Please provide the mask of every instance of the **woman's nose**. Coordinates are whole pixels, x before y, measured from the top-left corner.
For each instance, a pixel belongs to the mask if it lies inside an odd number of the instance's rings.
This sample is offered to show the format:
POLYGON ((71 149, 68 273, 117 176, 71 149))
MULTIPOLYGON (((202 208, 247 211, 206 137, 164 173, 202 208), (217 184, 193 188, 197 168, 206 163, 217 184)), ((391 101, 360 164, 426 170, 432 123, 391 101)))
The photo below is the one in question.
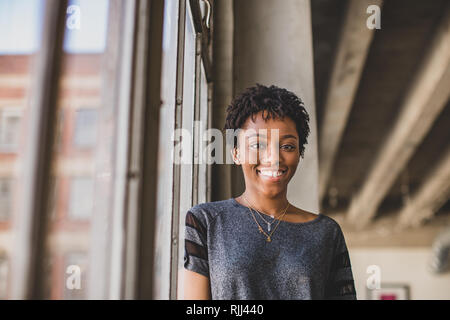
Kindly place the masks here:
POLYGON ((266 149, 262 151, 263 153, 260 161, 266 165, 270 165, 273 168, 278 167, 280 162, 279 146, 279 142, 274 142, 269 145, 266 149))

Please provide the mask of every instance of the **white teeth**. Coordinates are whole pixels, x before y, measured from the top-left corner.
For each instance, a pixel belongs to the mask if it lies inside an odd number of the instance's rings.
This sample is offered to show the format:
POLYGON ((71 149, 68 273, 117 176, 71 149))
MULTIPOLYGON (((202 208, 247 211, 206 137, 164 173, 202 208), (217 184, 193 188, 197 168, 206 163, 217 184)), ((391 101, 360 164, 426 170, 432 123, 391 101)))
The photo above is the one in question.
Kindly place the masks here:
POLYGON ((277 177, 282 175, 284 173, 281 171, 260 171, 261 175, 267 176, 270 177, 277 177))

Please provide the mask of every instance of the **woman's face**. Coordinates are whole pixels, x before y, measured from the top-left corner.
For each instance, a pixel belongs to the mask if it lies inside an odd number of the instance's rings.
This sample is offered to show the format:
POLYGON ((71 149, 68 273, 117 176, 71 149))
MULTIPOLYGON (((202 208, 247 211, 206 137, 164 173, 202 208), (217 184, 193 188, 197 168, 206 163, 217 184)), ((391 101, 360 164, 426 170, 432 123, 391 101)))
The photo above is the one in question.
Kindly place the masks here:
POLYGON ((262 112, 255 115, 254 122, 250 116, 245 123, 239 135, 239 143, 235 153, 235 158, 242 167, 245 180, 246 188, 257 192, 262 195, 269 197, 276 197, 287 190, 287 186, 296 171, 300 159, 299 142, 299 138, 294 121, 286 116, 283 120, 277 119, 270 119, 265 121, 262 116, 262 112))

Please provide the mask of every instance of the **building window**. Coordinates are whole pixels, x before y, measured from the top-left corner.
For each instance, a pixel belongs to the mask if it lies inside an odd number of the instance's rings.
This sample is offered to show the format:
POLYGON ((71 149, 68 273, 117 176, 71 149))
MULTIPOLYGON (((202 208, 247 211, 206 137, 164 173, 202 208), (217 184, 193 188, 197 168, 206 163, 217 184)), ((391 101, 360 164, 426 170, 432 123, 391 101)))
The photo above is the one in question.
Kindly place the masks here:
MULTIPOLYGON (((20 255, 29 256, 37 249, 36 260, 31 258, 24 270, 46 270, 46 275, 30 278, 45 287, 31 294, 46 299, 84 299, 135 296, 134 292, 149 292, 145 280, 124 290, 123 285, 129 276, 128 266, 138 266, 145 272, 149 263, 138 249, 136 255, 127 253, 136 250, 126 241, 141 227, 133 225, 144 213, 141 207, 156 204, 155 248, 155 263, 153 275, 153 297, 166 299, 176 293, 178 280, 171 277, 172 272, 183 264, 184 242, 178 241, 179 259, 175 265, 172 228, 176 222, 183 231, 185 212, 195 203, 206 200, 207 183, 205 165, 195 172, 193 163, 184 165, 174 178, 174 151, 172 137, 175 127, 189 130, 192 150, 196 141, 200 141, 202 132, 194 133, 194 120, 201 120, 205 129, 207 114, 207 84, 204 70, 199 67, 201 63, 199 40, 203 36, 198 26, 199 14, 191 15, 191 0, 164 0, 165 9, 163 21, 159 16, 162 2, 149 2, 69 0, 69 5, 78 7, 81 14, 81 29, 65 28, 62 22, 56 30, 65 31, 63 50, 40 50, 39 43, 54 45, 52 37, 47 34, 42 38, 38 33, 46 15, 67 14, 67 18, 75 18, 65 7, 55 12, 45 9, 46 1, 40 0, 32 7, 21 1, 13 11, 16 1, 0 1, 0 17, 13 16, 14 28, 0 33, 0 58, 1 66, 8 66, 7 70, 0 70, 0 80, 7 84, 12 74, 20 80, 11 83, 21 86, 8 93, 25 102, 17 108, 0 107, 0 152, 17 153, 30 150, 26 168, 36 174, 38 183, 29 184, 33 200, 46 205, 25 207, 24 214, 46 247, 45 250, 33 244, 24 248, 20 255), (158 157, 157 198, 146 204, 129 202, 128 194, 147 190, 147 175, 140 177, 140 171, 130 170, 140 166, 128 158, 128 151, 139 159, 143 148, 135 145, 134 141, 147 145, 151 138, 144 134, 153 122, 140 122, 133 118, 141 105, 144 111, 149 100, 162 101, 159 117, 159 146, 149 158, 158 157), (32 96, 35 105, 22 98, 30 91, 28 87, 28 65, 33 57, 50 52, 55 60, 38 59, 38 74, 44 76, 46 71, 51 72, 53 62, 62 61, 58 83, 41 81, 36 84, 36 90, 57 89, 57 101, 44 105, 58 113, 41 113, 39 119, 28 118, 34 114, 25 108, 30 104, 39 112, 44 102, 32 96), (149 68, 158 77, 149 77, 151 85, 161 80, 161 98, 144 92, 140 101, 139 83, 147 84, 135 62, 142 60, 142 66, 161 64, 162 78, 157 69, 149 68), (163 28, 162 61, 154 61, 159 55, 149 55, 142 49, 147 48, 147 22, 154 28, 163 28), (32 139, 22 139, 21 128, 25 138, 35 133, 43 134, 45 130, 30 131, 29 128, 49 128, 54 120, 55 132, 50 141, 41 141, 32 148, 27 147, 32 139), (22 55, 2 56, 2 48, 19 42, 22 29, 29 29, 27 40, 34 39, 32 46, 11 51, 22 55), (79 266, 81 270, 81 288, 67 288, 68 266, 79 266), (41 170, 34 164, 50 163, 49 170, 41 170), (183 30, 184 43, 179 42, 178 30, 183 30), (25 7, 27 20, 20 15, 25 7), (177 97, 184 107, 178 110, 177 97), (36 193, 35 186, 44 188, 36 193), (174 200, 174 189, 179 197, 174 200), (49 218, 46 225, 40 221, 49 218), (55 144, 51 151, 49 143, 55 144), (186 22, 180 27, 180 20, 186 22), (178 55, 183 49, 184 56, 178 55)), ((21 180, 0 179, 0 221, 10 219, 13 207, 13 190, 21 189, 21 180)), ((14 279, 26 279, 19 272, 6 281, 8 264, 0 259, 0 298, 6 295, 6 282, 16 292, 14 279)), ((152 29, 150 49, 160 50, 160 40, 152 29)), ((29 228, 21 227, 16 231, 19 238, 28 239, 29 228)), ((0 249, 10 256, 13 247, 0 242, 0 249)), ((3 163, 9 165, 10 155, 3 157, 0 153, 1 168, 5 171, 3 163)), ((15 170, 4 174, 15 178, 15 170)), ((12 103, 0 100, 0 106, 12 103)), ((18 167, 15 161, 11 169, 18 167)), ((185 235, 177 234, 179 240, 185 235)))
POLYGON ((77 110, 75 118, 74 141, 74 145, 78 148, 92 148, 96 145, 97 133, 97 119, 98 113, 96 109, 81 109, 77 110))
POLYGON ((22 114, 22 110, 15 108, 5 108, 0 110, 0 152, 7 153, 13 153, 18 151, 19 142, 20 136, 20 126, 22 114))
POLYGON ((10 179, 0 178, 0 222, 8 221, 9 220, 11 216, 12 206, 12 179, 10 179))
POLYGON ((81 221, 86 221, 90 220, 92 214, 94 199, 94 183, 93 179, 89 178, 81 178, 77 177, 72 179, 70 183, 68 216, 70 220, 81 221))
POLYGON ((7 299, 8 295, 8 282, 9 284, 8 273, 9 269, 8 264, 9 263, 6 255, 4 254, 0 254, 0 300, 1 300, 7 299))

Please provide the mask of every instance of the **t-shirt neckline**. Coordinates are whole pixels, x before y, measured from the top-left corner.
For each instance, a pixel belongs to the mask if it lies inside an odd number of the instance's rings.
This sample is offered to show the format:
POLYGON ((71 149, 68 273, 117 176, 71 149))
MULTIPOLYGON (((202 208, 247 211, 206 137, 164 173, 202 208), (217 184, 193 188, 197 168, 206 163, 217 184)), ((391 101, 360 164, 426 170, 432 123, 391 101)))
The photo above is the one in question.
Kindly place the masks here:
MULTIPOLYGON (((280 222, 282 222, 293 225, 307 225, 312 224, 318 221, 322 218, 323 214, 319 213, 316 218, 310 221, 302 222, 292 222, 283 220, 280 222)), ((249 209, 248 207, 243 205, 237 201, 233 196, 232 198, 228 199, 230 200, 236 205, 247 210, 249 209)))

